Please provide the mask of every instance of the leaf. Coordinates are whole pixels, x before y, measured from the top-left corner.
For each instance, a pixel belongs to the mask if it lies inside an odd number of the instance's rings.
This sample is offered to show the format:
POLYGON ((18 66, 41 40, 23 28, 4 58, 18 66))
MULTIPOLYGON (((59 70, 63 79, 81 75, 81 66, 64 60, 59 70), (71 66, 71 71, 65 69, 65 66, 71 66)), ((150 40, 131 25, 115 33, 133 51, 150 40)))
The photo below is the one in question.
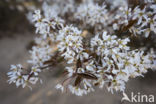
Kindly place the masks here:
POLYGON ((75 81, 74 85, 76 86, 79 85, 82 80, 83 79, 79 76, 78 76, 75 81))
POLYGON ((83 78, 95 80, 97 80, 97 78, 94 74, 88 73, 77 73, 77 75, 83 78))
POLYGON ((46 61, 42 64, 49 64, 53 63, 54 60, 52 59, 47 61, 46 61))

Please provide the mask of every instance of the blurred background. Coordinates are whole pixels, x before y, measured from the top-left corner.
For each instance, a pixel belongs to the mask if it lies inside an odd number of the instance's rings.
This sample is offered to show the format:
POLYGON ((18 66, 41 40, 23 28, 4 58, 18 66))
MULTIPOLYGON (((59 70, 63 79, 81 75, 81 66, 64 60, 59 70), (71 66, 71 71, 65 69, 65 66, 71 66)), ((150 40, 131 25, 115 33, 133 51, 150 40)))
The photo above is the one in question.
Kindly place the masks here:
MULTIPOLYGON (((64 67, 63 66, 55 67, 54 70, 50 71, 45 71, 42 76, 43 82, 43 84, 38 84, 33 86, 33 90, 32 91, 28 88, 18 88, 13 84, 9 85, 7 82, 8 78, 7 77, 7 73, 9 70, 10 64, 16 64, 20 63, 24 65, 24 66, 28 66, 26 62, 27 59, 29 59, 29 54, 28 50, 30 50, 33 45, 33 40, 35 36, 35 32, 34 34, 35 29, 32 24, 31 25, 26 16, 27 9, 25 9, 25 5, 26 6, 33 3, 23 2, 13 2, 16 0, 12 0, 12 2, 7 3, 7 0, 0 0, 0 104, 121 104, 121 103, 122 94, 120 93, 116 93, 112 94, 105 89, 105 88, 100 90, 98 87, 95 91, 95 92, 90 93, 87 95, 80 97, 73 95, 70 93, 62 93, 58 90, 55 89, 55 86, 58 81, 59 74, 59 70, 64 67)), ((129 97, 132 91, 136 94, 139 92, 142 94, 150 95, 151 94, 155 96, 156 98, 156 85, 155 81, 156 77, 156 72, 150 71, 144 76, 146 77, 141 77, 133 79, 132 79, 127 83, 126 88, 126 92, 129 97)), ((132 104, 130 103, 125 101, 122 104, 132 104)), ((143 104, 148 104, 146 103, 140 103, 143 104)))

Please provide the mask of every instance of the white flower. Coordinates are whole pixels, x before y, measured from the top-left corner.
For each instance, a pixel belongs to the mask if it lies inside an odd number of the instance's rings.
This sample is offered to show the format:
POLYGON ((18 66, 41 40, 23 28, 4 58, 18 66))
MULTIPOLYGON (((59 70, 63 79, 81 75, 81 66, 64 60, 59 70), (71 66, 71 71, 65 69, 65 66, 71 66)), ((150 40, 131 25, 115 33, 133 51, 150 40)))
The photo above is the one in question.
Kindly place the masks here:
POLYGON ((71 86, 73 85, 68 85, 69 90, 73 93, 71 94, 74 94, 78 96, 82 96, 83 94, 87 94, 87 91, 83 89, 81 89, 77 87, 71 86))
POLYGON ((124 6, 126 7, 121 7, 119 8, 123 13, 124 18, 128 19, 129 18, 132 16, 132 12, 131 14, 132 9, 130 8, 127 7, 129 6, 124 6))
POLYGON ((116 30, 120 29, 119 28, 117 24, 115 22, 113 25, 113 29, 116 30))
POLYGON ((42 71, 40 69, 35 66, 33 68, 32 66, 31 73, 32 73, 36 76, 38 76, 38 72, 39 73, 42 71))
POLYGON ((71 77, 75 72, 73 68, 71 67, 67 67, 65 68, 68 72, 68 76, 71 77))
POLYGON ((150 19, 149 18, 150 28, 155 34, 156 32, 156 15, 154 15, 154 17, 150 19))
POLYGON ((77 55, 77 59, 80 59, 81 61, 85 59, 88 59, 89 57, 88 53, 84 52, 79 52, 77 55))
POLYGON ((39 21, 41 19, 41 15, 40 10, 35 10, 34 14, 35 13, 33 16, 33 21, 39 21))
POLYGON ((14 83, 15 83, 18 88, 21 84, 24 88, 25 87, 26 79, 27 81, 28 77, 27 75, 22 75, 23 69, 22 71, 22 67, 19 63, 18 65, 11 65, 10 71, 11 69, 11 71, 7 73, 7 74, 10 79, 8 81, 9 84, 14 83))
POLYGON ((39 79, 38 77, 31 77, 29 80, 30 83, 32 84, 36 84, 39 79))
POLYGON ((138 19, 137 25, 138 23, 138 25, 141 24, 141 23, 143 19, 147 19, 148 18, 145 12, 146 8, 145 6, 142 10, 138 7, 137 6, 134 10, 134 12, 133 16, 134 14, 133 19, 138 19))
POLYGON ((60 84, 57 84, 55 88, 58 89, 59 89, 63 92, 64 91, 64 87, 60 84))
POLYGON ((86 67, 87 70, 93 72, 95 72, 95 68, 96 68, 94 64, 94 63, 93 59, 86 67))
POLYGON ((154 13, 156 13, 156 4, 154 4, 149 7, 152 8, 154 13))

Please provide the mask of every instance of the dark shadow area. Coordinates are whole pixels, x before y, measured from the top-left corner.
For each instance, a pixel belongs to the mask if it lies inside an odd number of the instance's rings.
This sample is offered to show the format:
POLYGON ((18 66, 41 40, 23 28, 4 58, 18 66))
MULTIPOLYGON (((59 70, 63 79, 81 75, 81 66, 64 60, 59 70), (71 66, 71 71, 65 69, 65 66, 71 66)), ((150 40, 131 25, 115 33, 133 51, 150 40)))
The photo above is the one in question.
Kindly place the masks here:
POLYGON ((19 33, 23 34, 24 32, 31 31, 31 33, 34 29, 32 25, 31 25, 27 19, 25 13, 26 15, 25 11, 21 11, 21 13, 17 8, 16 9, 12 3, 12 5, 8 3, 4 0, 0 1, 0 38, 8 36, 11 37, 14 35, 12 34, 19 33))

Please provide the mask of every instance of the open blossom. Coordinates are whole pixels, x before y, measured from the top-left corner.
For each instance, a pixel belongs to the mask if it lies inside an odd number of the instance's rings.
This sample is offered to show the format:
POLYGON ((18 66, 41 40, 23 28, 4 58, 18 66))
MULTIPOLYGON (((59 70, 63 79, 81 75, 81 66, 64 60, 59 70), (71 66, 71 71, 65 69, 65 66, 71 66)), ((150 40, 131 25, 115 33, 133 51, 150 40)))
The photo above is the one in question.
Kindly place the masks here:
POLYGON ((64 90, 64 88, 61 84, 57 84, 56 87, 56 89, 60 89, 63 93, 64 90))
POLYGON ((74 94, 78 96, 82 96, 83 94, 87 94, 86 90, 81 89, 77 87, 74 87, 70 85, 68 87, 70 91, 74 94))
POLYGON ((128 18, 127 19, 132 16, 132 11, 131 13, 132 9, 133 8, 128 8, 127 6, 125 7, 120 7, 120 9, 123 13, 124 18, 128 18))
POLYGON ((42 71, 40 69, 36 67, 32 67, 31 72, 29 73, 34 73, 35 76, 38 76, 38 72, 39 73, 42 71))
POLYGON ((9 84, 14 83, 15 83, 18 88, 21 84, 23 88, 26 86, 26 82, 28 78, 28 75, 22 75, 23 70, 21 65, 19 64, 17 65, 11 65, 10 71, 11 69, 11 71, 7 73, 7 74, 10 79, 8 80, 9 84))
POLYGON ((145 8, 141 10, 139 7, 137 7, 134 9, 134 13, 133 16, 134 14, 133 19, 138 19, 137 25, 138 24, 139 25, 142 21, 143 19, 147 19, 148 18, 146 12, 145 14, 146 7, 143 7, 145 8))
POLYGON ((75 69, 74 71, 73 67, 66 67, 65 69, 67 70, 68 74, 69 77, 73 76, 74 72, 75 74, 75 69))
POLYGON ((36 10, 34 15, 33 16, 33 21, 39 21, 41 19, 41 15, 40 10, 36 10))

